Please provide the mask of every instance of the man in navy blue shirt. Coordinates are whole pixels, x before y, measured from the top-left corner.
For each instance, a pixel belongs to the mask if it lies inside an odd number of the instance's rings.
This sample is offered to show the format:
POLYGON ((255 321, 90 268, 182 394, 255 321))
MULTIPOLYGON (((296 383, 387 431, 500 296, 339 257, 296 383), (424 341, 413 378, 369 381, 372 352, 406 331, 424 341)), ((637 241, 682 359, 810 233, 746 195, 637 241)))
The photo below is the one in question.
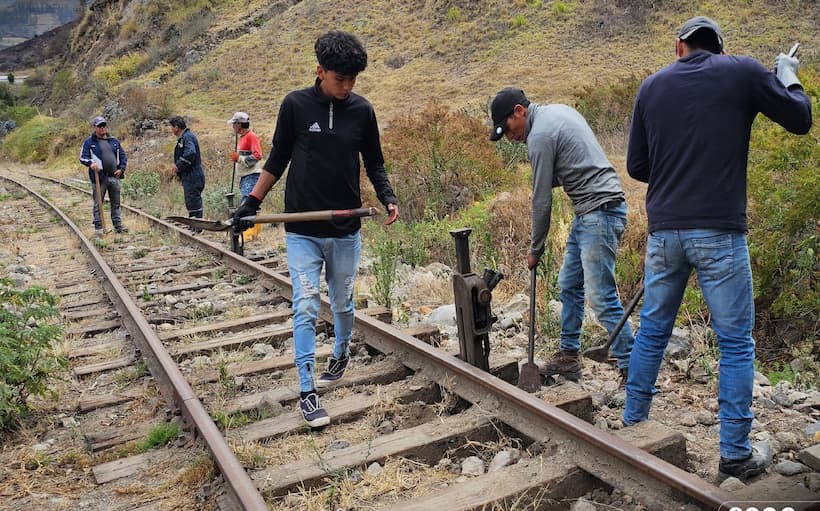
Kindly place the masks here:
POLYGON ((645 268, 645 295, 639 330, 630 356, 624 423, 628 425, 647 420, 660 365, 690 275, 693 268, 710 313, 720 352, 719 396, 720 446, 719 480, 732 476, 743 480, 764 472, 771 456, 751 444, 749 438, 753 416, 751 409, 755 357, 752 333, 754 318, 753 288, 746 234, 746 194, 748 149, 752 123, 759 111, 794 134, 806 134, 811 126, 811 103, 797 78, 798 59, 780 53, 775 74, 750 57, 724 55, 722 31, 713 20, 699 15, 683 24, 676 41, 677 61, 646 79, 638 91, 634 109, 627 158, 628 173, 635 179, 648 183, 646 205, 649 227, 645 268))

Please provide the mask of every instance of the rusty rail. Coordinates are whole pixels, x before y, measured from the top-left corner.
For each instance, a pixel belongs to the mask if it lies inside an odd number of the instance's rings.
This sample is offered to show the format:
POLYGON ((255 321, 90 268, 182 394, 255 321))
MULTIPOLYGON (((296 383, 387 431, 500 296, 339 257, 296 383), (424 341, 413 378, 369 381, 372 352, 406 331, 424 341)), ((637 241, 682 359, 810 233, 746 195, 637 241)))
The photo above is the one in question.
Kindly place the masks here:
POLYGON ((230 493, 244 511, 264 511, 268 508, 253 482, 235 456, 222 435, 196 395, 128 292, 96 249, 93 244, 67 216, 42 196, 16 180, 5 176, 0 176, 29 192, 40 202, 55 212, 79 239, 95 265, 104 277, 103 285, 109 297, 122 313, 122 319, 132 337, 145 357, 150 373, 160 384, 160 390, 168 403, 179 408, 189 425, 197 431, 212 454, 215 462, 225 479, 230 493))
MULTIPOLYGON (((610 434, 499 379, 491 377, 486 373, 382 322, 356 311, 355 327, 365 334, 365 341, 380 351, 397 355, 407 367, 423 373, 435 381, 442 382, 452 391, 471 402, 487 413, 500 417, 511 426, 536 440, 558 439, 564 450, 579 467, 609 484, 633 495, 652 509, 667 509, 671 502, 691 502, 704 509, 716 510, 731 500, 731 496, 719 488, 610 434)), ((264 266, 232 253, 218 244, 189 235, 183 229, 123 204, 126 209, 177 231, 188 242, 196 244, 237 270, 264 275, 263 285, 270 289, 275 288, 289 299, 293 295, 289 279, 264 266)), ((320 315, 324 320, 333 321, 328 299, 323 296, 320 315)), ((44 178, 64 185, 61 181, 44 178)))

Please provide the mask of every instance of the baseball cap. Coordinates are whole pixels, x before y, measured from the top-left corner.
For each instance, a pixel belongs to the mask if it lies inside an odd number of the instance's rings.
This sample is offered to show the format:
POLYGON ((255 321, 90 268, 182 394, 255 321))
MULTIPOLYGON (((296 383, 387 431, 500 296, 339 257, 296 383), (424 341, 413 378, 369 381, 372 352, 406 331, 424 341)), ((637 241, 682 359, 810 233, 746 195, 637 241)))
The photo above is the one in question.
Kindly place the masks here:
POLYGON ((716 36, 721 50, 723 49, 723 37, 722 32, 717 23, 713 20, 705 16, 696 16, 685 22, 679 31, 678 36, 679 40, 685 40, 691 36, 697 31, 701 29, 707 29, 713 32, 716 36))
POLYGON ((489 138, 492 141, 497 141, 503 137, 506 126, 506 120, 513 112, 516 105, 520 104, 527 107, 530 103, 521 89, 513 87, 506 87, 497 93, 491 104, 491 113, 493 124, 493 128, 489 138))
POLYGON ((249 123, 250 119, 248 114, 244 112, 236 112, 231 119, 227 121, 227 124, 240 123, 249 123))
POLYGON ((96 127, 102 124, 107 124, 107 123, 106 119, 102 116, 96 116, 92 119, 91 123, 93 127, 96 127))

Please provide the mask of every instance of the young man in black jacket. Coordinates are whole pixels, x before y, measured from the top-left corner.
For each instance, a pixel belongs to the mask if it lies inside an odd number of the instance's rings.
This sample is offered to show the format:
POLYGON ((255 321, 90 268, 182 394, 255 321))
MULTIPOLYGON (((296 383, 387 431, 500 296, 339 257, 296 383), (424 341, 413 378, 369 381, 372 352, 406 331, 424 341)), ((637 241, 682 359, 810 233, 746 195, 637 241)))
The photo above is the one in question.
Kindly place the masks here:
POLYGON ((648 183, 646 206, 649 223, 645 267, 645 296, 638 331, 629 362, 624 423, 630 425, 647 419, 663 354, 671 334, 690 273, 694 269, 710 314, 720 353, 719 393, 720 447, 719 479, 733 476, 742 480, 763 472, 771 457, 751 445, 749 438, 753 416, 751 409, 755 357, 753 336, 754 310, 751 267, 746 239, 746 172, 751 125, 759 111, 794 134, 806 134, 811 126, 811 103, 797 78, 798 59, 781 53, 776 59, 776 74, 749 57, 724 55, 722 31, 714 21, 700 15, 684 23, 676 42, 677 61, 646 79, 637 93, 628 148, 627 169, 632 178, 648 183))
MULTIPOLYGON (((364 98, 352 92, 357 76, 367 65, 367 55, 360 41, 353 34, 332 30, 317 39, 314 47, 318 62, 316 83, 311 87, 289 93, 281 104, 272 143, 272 150, 255 187, 235 211, 234 220, 242 229, 240 218, 255 214, 272 185, 281 177, 290 162, 285 191, 285 212, 361 208, 359 154, 380 201, 389 213, 386 225, 392 224, 399 216, 397 201, 386 174, 377 121, 372 105, 364 98)), ((301 395, 300 408, 307 425, 314 428, 325 426, 330 422, 315 389, 331 385, 341 379, 349 361, 349 349, 354 319, 353 289, 361 250, 360 219, 354 218, 333 222, 297 222, 285 224, 288 264, 293 290, 295 360, 298 371, 301 395), (334 321, 335 344, 327 369, 314 381, 315 327, 320 306, 320 274, 324 264, 334 321)))

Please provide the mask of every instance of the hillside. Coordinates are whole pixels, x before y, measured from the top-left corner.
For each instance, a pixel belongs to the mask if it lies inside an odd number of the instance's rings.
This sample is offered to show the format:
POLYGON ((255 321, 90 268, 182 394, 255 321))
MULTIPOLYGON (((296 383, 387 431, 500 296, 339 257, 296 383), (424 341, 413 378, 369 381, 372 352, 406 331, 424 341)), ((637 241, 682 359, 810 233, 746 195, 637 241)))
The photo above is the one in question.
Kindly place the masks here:
MULTIPOLYGON (((813 0, 790 0, 777 3, 778 8, 763 0, 749 0, 685 2, 681 0, 553 1, 529 0, 427 1, 393 2, 382 0, 333 2, 317 0, 265 2, 257 0, 242 3, 193 0, 172 3, 161 0, 129 1, 95 1, 83 21, 78 25, 58 67, 84 78, 101 66, 122 63, 124 56, 135 56, 137 62, 125 78, 119 77, 103 95, 112 100, 131 82, 160 88, 173 110, 195 116, 200 131, 223 130, 223 117, 236 110, 245 110, 271 132, 280 99, 291 89, 311 84, 316 69, 311 47, 317 34, 335 27, 358 33, 370 53, 370 66, 360 77, 356 88, 373 102, 385 128, 396 115, 416 111, 432 100, 457 108, 483 109, 489 97, 502 86, 518 84, 536 101, 571 101, 581 88, 614 82, 653 71, 673 60, 674 33, 684 20, 698 13, 712 16, 723 25, 728 52, 750 54, 766 64, 797 40, 802 41, 801 58, 805 63, 816 62, 820 43, 820 8, 813 0)), ((88 118, 97 105, 60 102, 61 107, 88 118)), ((77 80, 77 89, 88 91, 93 85, 87 80, 77 80)))
POLYGON ((0 49, 18 44, 56 28, 72 21, 82 12, 82 0, 52 0, 48 1, 36 0, 0 0, 0 49))

